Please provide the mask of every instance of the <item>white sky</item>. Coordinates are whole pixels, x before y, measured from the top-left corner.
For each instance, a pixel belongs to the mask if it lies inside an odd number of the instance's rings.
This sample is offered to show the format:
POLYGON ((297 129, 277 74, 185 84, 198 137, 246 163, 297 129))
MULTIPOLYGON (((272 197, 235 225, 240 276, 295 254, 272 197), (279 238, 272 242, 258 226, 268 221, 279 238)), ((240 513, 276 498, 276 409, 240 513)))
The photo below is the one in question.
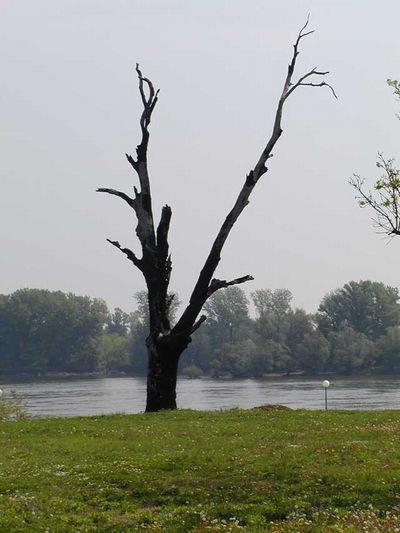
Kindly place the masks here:
POLYGON ((284 132, 266 173, 229 239, 217 275, 225 280, 251 273, 257 279, 245 286, 247 293, 257 288, 288 288, 293 292, 295 305, 315 312, 322 295, 350 280, 371 279, 399 287, 400 239, 389 242, 374 232, 370 213, 357 207, 348 180, 354 171, 371 180, 376 177, 376 151, 396 157, 400 126, 394 115, 399 108, 384 80, 400 77, 400 44, 398 38, 399 0, 289 0, 0 0, 0 136, 0 237, 1 241, 0 294, 26 287, 55 289, 104 298, 110 306, 133 310, 133 293, 145 287, 142 278, 125 257, 105 241, 106 236, 138 251, 133 214, 120 199, 94 193, 98 185, 130 191, 137 179, 124 158, 125 151, 133 153, 139 138, 138 116, 141 109, 134 66, 138 60, 143 71, 162 90, 151 127, 150 164, 156 219, 163 204, 172 205, 171 247, 174 264, 172 287, 186 300, 217 231, 234 200, 247 172, 253 167, 271 131, 273 117, 296 35, 310 11, 313 35, 302 41, 298 75, 314 67, 331 72, 328 78, 340 96, 337 102, 328 89, 301 88, 289 101, 283 119, 284 132))

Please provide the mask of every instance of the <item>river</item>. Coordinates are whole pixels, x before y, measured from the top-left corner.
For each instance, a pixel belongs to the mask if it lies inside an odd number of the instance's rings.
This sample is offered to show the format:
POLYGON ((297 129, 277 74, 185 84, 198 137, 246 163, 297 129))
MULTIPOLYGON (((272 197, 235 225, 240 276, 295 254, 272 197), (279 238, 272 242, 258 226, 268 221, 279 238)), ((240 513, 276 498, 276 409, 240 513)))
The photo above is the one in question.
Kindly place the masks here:
MULTIPOLYGON (((86 416, 113 413, 137 413, 144 410, 146 379, 131 377, 107 377, 105 378, 85 378, 51 379, 0 384, 6 397, 13 389, 21 396, 27 407, 29 414, 34 417, 55 417, 86 416)), ((201 379, 179 379, 178 384, 178 407, 202 410, 214 410, 234 408, 249 408, 264 404, 281 404, 293 408, 324 409, 324 391, 321 385, 321 379, 289 378, 267 379, 218 380, 205 378, 201 379)), ((379 409, 400 408, 400 378, 339 378, 331 378, 331 385, 328 391, 328 408, 337 409, 379 409)))

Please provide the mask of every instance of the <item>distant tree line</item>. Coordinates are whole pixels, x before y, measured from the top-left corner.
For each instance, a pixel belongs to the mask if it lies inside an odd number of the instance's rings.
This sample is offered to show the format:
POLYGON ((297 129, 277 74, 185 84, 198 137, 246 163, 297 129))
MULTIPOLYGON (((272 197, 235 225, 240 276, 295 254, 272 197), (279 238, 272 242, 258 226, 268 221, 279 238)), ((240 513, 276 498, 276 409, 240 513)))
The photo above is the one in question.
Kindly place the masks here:
MULTIPOLYGON (((370 281, 351 282, 327 294, 322 300, 315 315, 292 307, 292 293, 286 289, 262 289, 252 292, 250 301, 241 287, 233 286, 214 294, 203 307, 208 319, 196 333, 181 362, 180 372, 190 378, 205 375, 217 377, 258 377, 271 373, 296 373, 317 374, 331 372, 349 375, 367 371, 400 372, 400 309, 398 289, 370 281)), ((117 308, 111 313, 103 300, 37 289, 23 289, 8 295, 0 295, 0 373, 26 373, 40 375, 55 373, 123 372, 145 376, 147 364, 145 340, 148 333, 149 317, 146 291, 141 291, 135 294, 137 308, 135 312, 128 314, 117 308)), ((176 294, 171 311, 172 319, 179 305, 176 294)))

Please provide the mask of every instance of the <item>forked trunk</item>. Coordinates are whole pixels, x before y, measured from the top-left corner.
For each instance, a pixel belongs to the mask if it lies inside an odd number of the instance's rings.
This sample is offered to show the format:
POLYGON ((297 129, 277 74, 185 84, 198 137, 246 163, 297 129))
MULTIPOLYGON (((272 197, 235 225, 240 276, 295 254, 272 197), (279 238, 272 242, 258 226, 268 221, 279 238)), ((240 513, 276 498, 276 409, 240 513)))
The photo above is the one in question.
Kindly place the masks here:
POLYGON ((176 391, 177 377, 179 358, 190 340, 182 346, 172 342, 168 342, 164 339, 154 342, 150 335, 146 342, 148 353, 147 395, 146 412, 156 412, 161 410, 177 408, 176 399, 176 391))
POLYGON ((229 281, 213 278, 220 261, 222 249, 236 221, 249 202, 249 198, 256 184, 267 171, 266 162, 273 156, 272 151, 282 133, 281 122, 284 104, 288 97, 300 86, 329 87, 336 97, 333 88, 324 81, 316 82, 315 77, 323 76, 328 73, 313 69, 300 77, 296 83, 292 79, 295 69, 300 40, 313 32, 305 31, 308 25, 308 18, 297 38, 281 96, 278 103, 272 133, 256 164, 247 176, 233 207, 224 221, 213 243, 208 256, 201 270, 188 305, 174 327, 170 329, 168 313, 171 302, 168 292, 171 270, 171 258, 169 252, 168 235, 171 217, 171 209, 166 204, 162 209, 161 217, 157 229, 154 224, 152 201, 147 163, 147 154, 149 138, 149 127, 153 111, 158 100, 158 94, 149 78, 143 77, 138 65, 136 66, 139 82, 139 89, 143 105, 143 110, 140 120, 142 139, 136 150, 137 160, 126 153, 127 160, 138 175, 140 188, 134 187, 135 196, 131 197, 123 192, 108 188, 99 188, 97 192, 104 192, 118 197, 125 201, 135 212, 137 219, 136 233, 141 244, 142 258, 137 257, 131 249, 121 246, 118 241, 107 239, 111 244, 122 252, 143 274, 147 284, 150 315, 150 334, 146 342, 148 353, 147 399, 146 412, 152 412, 164 409, 176 409, 176 388, 178 364, 181 355, 190 341, 190 337, 207 318, 203 315, 198 318, 204 304, 210 296, 220 289, 252 280, 252 276, 242 276, 229 281))

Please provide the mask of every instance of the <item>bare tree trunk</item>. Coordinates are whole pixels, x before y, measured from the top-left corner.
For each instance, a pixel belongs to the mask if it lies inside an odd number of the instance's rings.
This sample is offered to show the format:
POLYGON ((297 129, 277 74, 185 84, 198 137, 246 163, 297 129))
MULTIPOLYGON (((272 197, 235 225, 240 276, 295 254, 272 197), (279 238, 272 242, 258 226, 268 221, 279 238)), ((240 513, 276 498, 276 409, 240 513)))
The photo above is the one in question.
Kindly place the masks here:
POLYGON ((180 357, 190 340, 190 337, 186 343, 177 343, 163 338, 154 340, 150 334, 146 341, 148 353, 147 395, 146 412, 153 412, 165 409, 176 409, 177 405, 176 400, 176 390, 178 366, 180 357))
POLYGON ((305 32, 308 21, 300 31, 294 46, 294 50, 276 112, 272 133, 256 164, 247 176, 234 205, 219 230, 193 290, 189 303, 175 326, 171 330, 169 318, 171 298, 168 294, 168 290, 172 266, 169 251, 168 237, 171 215, 170 206, 163 206, 157 230, 155 230, 149 177, 147 163, 147 153, 149 138, 149 127, 152 114, 158 99, 158 93, 149 79, 143 77, 138 65, 136 69, 139 81, 139 90, 143 105, 143 110, 140 121, 142 139, 136 150, 137 160, 127 154, 128 161, 139 177, 140 190, 134 187, 134 199, 123 192, 107 188, 99 188, 97 192, 104 192, 121 198, 135 211, 137 222, 136 233, 142 248, 142 257, 138 258, 132 250, 122 247, 118 241, 107 240, 114 246, 124 253, 127 257, 143 274, 148 290, 148 295, 150 322, 150 332, 146 342, 148 351, 147 412, 176 408, 176 386, 179 358, 191 340, 191 335, 199 328, 206 318, 204 315, 197 318, 204 304, 213 293, 220 289, 254 279, 249 274, 229 281, 212 278, 220 261, 222 249, 236 221, 249 202, 249 198, 257 182, 267 172, 266 161, 273 156, 272 151, 282 133, 281 123, 283 107, 287 98, 300 86, 329 87, 335 95, 333 88, 324 81, 316 83, 309 80, 317 76, 323 76, 328 73, 313 69, 299 78, 297 82, 291 82, 297 61, 299 40, 313 32, 305 32))

